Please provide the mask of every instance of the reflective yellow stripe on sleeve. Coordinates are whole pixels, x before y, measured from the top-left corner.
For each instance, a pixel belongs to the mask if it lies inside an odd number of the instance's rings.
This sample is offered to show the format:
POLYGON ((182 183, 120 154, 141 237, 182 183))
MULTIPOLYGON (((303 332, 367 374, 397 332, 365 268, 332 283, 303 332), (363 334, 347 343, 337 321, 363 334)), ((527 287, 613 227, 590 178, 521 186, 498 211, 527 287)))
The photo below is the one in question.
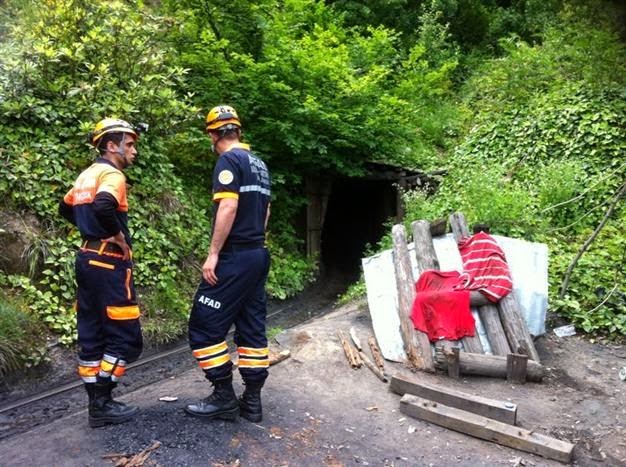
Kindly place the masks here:
POLYGON ((218 192, 213 195, 213 199, 214 201, 226 198, 236 199, 240 198, 238 193, 228 192, 218 192))

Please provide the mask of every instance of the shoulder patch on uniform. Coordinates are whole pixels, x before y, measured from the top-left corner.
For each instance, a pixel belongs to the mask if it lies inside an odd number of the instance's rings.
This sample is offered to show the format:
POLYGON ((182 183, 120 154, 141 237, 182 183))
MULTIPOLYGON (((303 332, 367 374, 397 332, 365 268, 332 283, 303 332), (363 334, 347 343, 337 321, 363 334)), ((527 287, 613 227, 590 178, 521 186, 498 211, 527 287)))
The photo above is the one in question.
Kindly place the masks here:
POLYGON ((221 184, 226 185, 230 184, 234 179, 234 176, 232 172, 228 170, 222 170, 218 175, 218 179, 221 184))

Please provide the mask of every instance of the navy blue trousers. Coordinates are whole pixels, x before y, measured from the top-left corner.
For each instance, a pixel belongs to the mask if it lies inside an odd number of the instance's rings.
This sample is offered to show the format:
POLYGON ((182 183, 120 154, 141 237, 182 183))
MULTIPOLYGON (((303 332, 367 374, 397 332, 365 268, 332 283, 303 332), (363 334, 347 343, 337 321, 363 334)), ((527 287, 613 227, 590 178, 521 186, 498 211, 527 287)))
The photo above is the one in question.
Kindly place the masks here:
POLYGON ((235 327, 234 340, 238 354, 238 367, 244 381, 251 382, 262 382, 268 377, 269 355, 266 334, 266 300, 265 285, 270 265, 269 254, 266 248, 258 248, 249 250, 220 253, 216 269, 217 283, 214 287, 203 279, 196 292, 189 320, 189 341, 193 354, 210 381, 230 375, 233 366, 225 339, 233 323, 235 327))
POLYGON ((142 337, 139 319, 139 308, 137 304, 132 272, 132 261, 123 261, 120 257, 82 251, 77 254, 75 266, 78 287, 77 294, 77 319, 79 354, 79 374, 85 382, 95 382, 96 376, 111 377, 115 380, 123 375, 125 364, 134 361, 140 356, 142 349, 142 337))

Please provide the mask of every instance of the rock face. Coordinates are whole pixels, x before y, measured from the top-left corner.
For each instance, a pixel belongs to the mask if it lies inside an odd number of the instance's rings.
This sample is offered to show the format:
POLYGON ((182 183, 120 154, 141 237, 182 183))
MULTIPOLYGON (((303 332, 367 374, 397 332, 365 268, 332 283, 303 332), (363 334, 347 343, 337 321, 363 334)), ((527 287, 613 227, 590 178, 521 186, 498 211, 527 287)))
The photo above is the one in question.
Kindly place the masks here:
POLYGON ((30 266, 29 254, 32 250, 36 240, 41 234, 41 227, 37 218, 31 214, 21 214, 13 211, 5 210, 0 210, 0 267, 6 274, 19 274, 28 275, 30 266))

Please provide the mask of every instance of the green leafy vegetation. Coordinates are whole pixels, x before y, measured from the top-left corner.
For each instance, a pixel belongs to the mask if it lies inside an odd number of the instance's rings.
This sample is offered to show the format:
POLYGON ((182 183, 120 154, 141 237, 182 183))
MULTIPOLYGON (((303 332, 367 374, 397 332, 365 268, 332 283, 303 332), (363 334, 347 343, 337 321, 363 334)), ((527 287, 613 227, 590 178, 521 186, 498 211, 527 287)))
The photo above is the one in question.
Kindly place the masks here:
MULTIPOLYGON (((246 141, 267 161, 273 176, 272 215, 267 243, 273 255, 267 293, 281 299, 296 293, 315 277, 317 258, 307 258, 294 221, 307 205, 303 188, 307 177, 359 177, 371 161, 440 173, 437 191, 405 193, 406 219, 435 218, 460 209, 470 220, 490 223, 495 232, 546 242, 550 247, 551 308, 586 331, 618 335, 626 333, 623 265, 626 237, 624 200, 617 202, 612 216, 569 275, 568 266, 602 220, 625 177, 626 59, 620 20, 625 12, 614 3, 591 0, 426 0, 419 2, 280 0, 214 2, 191 0, 157 2, 9 0, 0 6, 0 191, 2 209, 34 213, 42 223, 42 233, 26 248, 30 268, 21 275, 0 274, 2 287, 22 300, 6 308, 16 317, 23 302, 30 316, 67 345, 75 339, 73 258, 79 233, 56 215, 57 204, 79 172, 90 164, 95 155, 83 137, 105 115, 150 123, 150 132, 140 139, 138 163, 128 171, 130 211, 138 287, 146 335, 154 344, 169 341, 183 334, 189 304, 209 242, 211 210, 210 181, 215 159, 203 129, 203 114, 216 103, 234 104, 242 116, 246 141), (570 284, 561 294, 566 275, 570 284)), ((346 301, 365 291, 361 281, 343 296, 346 301)))
POLYGON ((46 343, 42 333, 43 326, 33 314, 22 304, 15 299, 0 292, 0 376, 4 377, 9 373, 18 369, 36 365, 44 361, 46 356, 46 343))
POLYGON ((343 305, 351 302, 351 301, 359 299, 365 296, 366 292, 366 289, 364 277, 360 277, 358 281, 350 285, 344 293, 339 296, 336 303, 339 305, 343 305))
POLYGON ((487 222, 496 232, 546 242, 550 247, 550 307, 586 331, 602 332, 617 336, 626 334, 623 266, 626 211, 622 199, 604 229, 574 269, 569 286, 561 292, 567 268, 577 252, 601 221, 618 190, 626 181, 626 136, 623 130, 626 124, 626 56, 623 44, 605 21, 603 12, 591 15, 587 8, 578 11, 566 9, 557 23, 546 30, 541 44, 530 45, 515 37, 505 40, 503 57, 485 62, 468 81, 463 90, 468 105, 475 114, 473 127, 455 151, 449 165, 449 171, 436 195, 431 197, 419 192, 407 193, 407 218, 437 218, 456 209, 463 211, 471 222, 487 222))

